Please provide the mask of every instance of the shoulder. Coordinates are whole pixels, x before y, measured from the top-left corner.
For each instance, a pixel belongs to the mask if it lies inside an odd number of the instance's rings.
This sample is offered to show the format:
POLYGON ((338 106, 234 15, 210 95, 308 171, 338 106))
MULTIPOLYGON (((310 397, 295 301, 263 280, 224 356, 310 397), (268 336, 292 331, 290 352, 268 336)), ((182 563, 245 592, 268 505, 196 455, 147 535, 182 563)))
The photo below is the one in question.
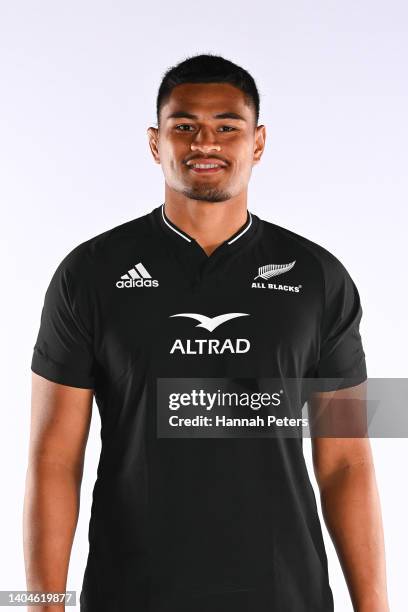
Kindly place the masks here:
POLYGON ((278 225, 263 219, 263 235, 267 242, 274 242, 278 241, 279 247, 284 249, 288 256, 294 256, 319 270, 326 282, 342 278, 350 275, 345 266, 336 254, 319 244, 306 237, 287 228, 278 225))
POLYGON ((61 273, 80 279, 91 277, 99 270, 119 257, 121 252, 127 249, 131 249, 142 243, 148 243, 151 239, 151 232, 150 213, 120 224, 93 236, 74 246, 59 262, 54 274, 61 273))

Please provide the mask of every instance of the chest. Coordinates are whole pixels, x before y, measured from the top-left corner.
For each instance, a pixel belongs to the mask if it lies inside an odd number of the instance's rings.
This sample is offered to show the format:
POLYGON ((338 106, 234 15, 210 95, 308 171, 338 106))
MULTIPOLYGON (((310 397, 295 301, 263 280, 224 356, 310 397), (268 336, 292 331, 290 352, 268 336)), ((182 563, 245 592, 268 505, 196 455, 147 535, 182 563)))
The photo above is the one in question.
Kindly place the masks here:
POLYGON ((268 375, 282 365, 293 369, 291 375, 302 375, 300 369, 313 362, 318 350, 320 324, 322 311, 322 297, 318 279, 299 266, 295 273, 264 278, 258 274, 259 267, 249 260, 233 266, 207 271, 193 279, 181 274, 180 270, 168 269, 162 264, 156 279, 152 273, 147 283, 133 282, 112 288, 100 303, 100 335, 97 340, 99 357, 106 370, 116 376, 132 362, 151 369, 159 375, 211 375, 224 369, 238 374, 268 375))

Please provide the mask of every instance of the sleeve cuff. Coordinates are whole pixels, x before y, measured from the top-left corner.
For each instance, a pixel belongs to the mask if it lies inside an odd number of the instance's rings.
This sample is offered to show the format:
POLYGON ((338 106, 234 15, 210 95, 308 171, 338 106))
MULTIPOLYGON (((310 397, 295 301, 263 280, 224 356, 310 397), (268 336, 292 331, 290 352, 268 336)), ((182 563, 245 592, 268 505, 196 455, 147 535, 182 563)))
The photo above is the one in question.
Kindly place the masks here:
POLYGON ((65 366, 64 366, 53 361, 44 355, 35 347, 32 358, 31 367, 31 371, 51 381, 56 383, 79 388, 94 389, 95 383, 94 377, 88 376, 81 372, 75 372, 65 366))

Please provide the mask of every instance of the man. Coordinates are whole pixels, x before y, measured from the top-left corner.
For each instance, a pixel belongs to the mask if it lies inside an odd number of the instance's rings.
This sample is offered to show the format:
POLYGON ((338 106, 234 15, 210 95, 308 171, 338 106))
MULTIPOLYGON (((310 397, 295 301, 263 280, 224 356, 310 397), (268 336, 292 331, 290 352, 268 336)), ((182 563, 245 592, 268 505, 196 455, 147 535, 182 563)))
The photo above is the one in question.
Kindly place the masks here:
MULTIPOLYGON (((274 410, 268 405, 256 411, 250 404, 224 409, 220 397, 270 397, 298 418, 306 398, 311 414, 319 414, 331 398, 342 408, 365 400, 366 365, 359 329, 362 312, 357 288, 342 264, 327 250, 293 232, 263 220, 247 210, 247 189, 253 166, 260 161, 265 146, 266 126, 258 125, 259 95, 253 78, 245 70, 219 56, 201 55, 189 58, 166 72, 157 96, 157 128, 148 128, 149 145, 155 162, 161 165, 165 179, 165 202, 147 214, 94 237, 74 248, 57 267, 47 291, 32 361, 33 417, 25 511, 25 547, 28 588, 64 592, 69 558, 78 515, 80 485, 93 396, 100 411, 102 448, 94 491, 89 534, 90 548, 80 599, 83 612, 219 612, 328 612, 334 609, 323 540, 313 492, 304 461, 301 436, 283 434, 265 422, 274 410), (247 429, 231 416, 251 414, 247 429), (256 433, 249 431, 257 415, 266 417, 256 433), (306 394, 307 380, 315 381, 306 394)), ((369 442, 366 437, 317 436, 313 438, 313 458, 325 520, 338 552, 354 607, 359 612, 388 611, 381 515, 369 442)))

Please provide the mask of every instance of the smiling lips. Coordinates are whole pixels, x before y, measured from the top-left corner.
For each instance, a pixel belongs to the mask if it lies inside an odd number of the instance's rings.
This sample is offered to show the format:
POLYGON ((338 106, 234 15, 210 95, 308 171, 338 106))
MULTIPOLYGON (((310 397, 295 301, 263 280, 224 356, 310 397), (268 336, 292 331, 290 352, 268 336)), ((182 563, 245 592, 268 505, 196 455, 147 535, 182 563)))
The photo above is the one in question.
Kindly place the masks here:
POLYGON ((211 158, 207 159, 197 159, 188 161, 187 165, 193 172, 201 174, 202 173, 216 173, 220 171, 227 166, 225 163, 215 158, 211 158))

